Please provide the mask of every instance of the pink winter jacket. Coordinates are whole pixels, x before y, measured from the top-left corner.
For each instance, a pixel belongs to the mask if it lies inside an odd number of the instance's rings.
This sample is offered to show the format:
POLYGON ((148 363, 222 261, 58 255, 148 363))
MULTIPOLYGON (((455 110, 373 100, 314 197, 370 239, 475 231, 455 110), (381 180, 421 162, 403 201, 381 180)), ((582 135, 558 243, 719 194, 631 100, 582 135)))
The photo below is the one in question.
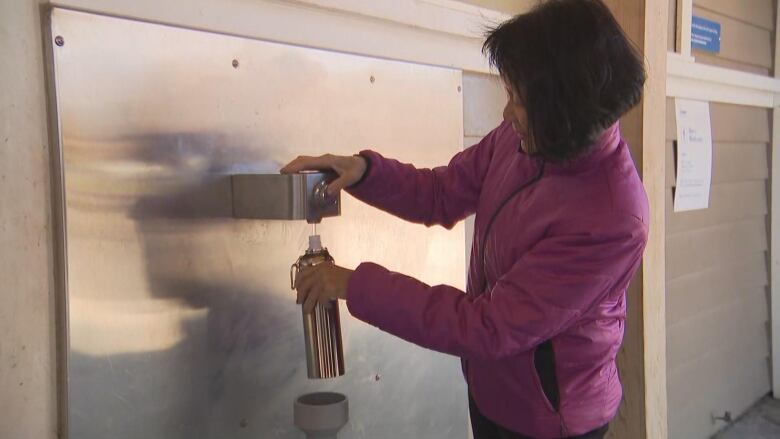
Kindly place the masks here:
POLYGON ((647 239, 649 214, 647 197, 617 123, 606 130, 587 155, 564 165, 544 162, 519 150, 519 138, 508 123, 503 123, 477 144, 456 155, 446 167, 420 170, 370 151, 361 153, 370 163, 364 180, 348 191, 357 199, 411 222, 448 227, 476 212, 474 239, 466 293, 447 285, 430 286, 372 263, 361 263, 348 283, 347 306, 352 315, 387 332, 424 347, 461 357, 469 391, 482 414, 508 429, 536 438, 556 438, 584 434, 609 422, 615 415, 623 396, 615 359, 622 341, 626 314, 626 289, 640 262, 647 239), (552 357, 539 368, 534 357, 543 343, 552 357), (546 367, 548 382, 543 384, 539 375, 546 367))

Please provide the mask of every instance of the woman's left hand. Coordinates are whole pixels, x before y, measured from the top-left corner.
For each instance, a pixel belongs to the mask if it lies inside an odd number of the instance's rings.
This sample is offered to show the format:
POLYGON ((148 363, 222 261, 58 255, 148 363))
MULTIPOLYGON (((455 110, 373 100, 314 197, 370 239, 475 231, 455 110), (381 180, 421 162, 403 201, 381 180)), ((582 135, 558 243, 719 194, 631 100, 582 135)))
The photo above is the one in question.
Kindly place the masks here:
POLYGON ((332 299, 346 299, 347 289, 350 278, 354 271, 349 269, 343 268, 331 263, 322 263, 317 265, 303 270, 297 276, 295 287, 297 291, 297 298, 296 303, 303 304, 304 313, 311 313, 317 303, 325 305, 332 299))

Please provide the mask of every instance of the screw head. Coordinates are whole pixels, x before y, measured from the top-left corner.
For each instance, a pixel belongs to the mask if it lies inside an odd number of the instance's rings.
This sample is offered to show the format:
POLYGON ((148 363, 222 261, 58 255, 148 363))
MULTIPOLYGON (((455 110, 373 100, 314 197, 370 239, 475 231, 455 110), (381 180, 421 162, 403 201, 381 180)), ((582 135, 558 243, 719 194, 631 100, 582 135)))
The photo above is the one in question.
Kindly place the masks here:
POLYGON ((232 62, 232 66, 235 68, 238 68, 239 64, 239 61, 236 59, 235 58, 232 62))
POLYGON ((461 86, 458 86, 457 89, 458 92, 461 92, 462 88, 461 86))
POLYGON ((64 38, 61 36, 56 36, 55 39, 55 44, 60 47, 62 47, 64 44, 64 38))
POLYGON ((375 82, 375 78, 374 76, 370 76, 370 82, 373 84, 375 82))

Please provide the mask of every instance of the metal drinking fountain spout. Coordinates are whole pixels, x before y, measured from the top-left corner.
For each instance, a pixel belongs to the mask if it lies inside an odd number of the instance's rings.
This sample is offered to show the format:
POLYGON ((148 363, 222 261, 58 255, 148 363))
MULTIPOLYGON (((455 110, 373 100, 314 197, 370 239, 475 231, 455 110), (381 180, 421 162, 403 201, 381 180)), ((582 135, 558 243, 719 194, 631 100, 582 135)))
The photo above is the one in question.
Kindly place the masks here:
POLYGON ((231 176, 233 214, 234 218, 274 220, 305 220, 311 224, 319 223, 324 217, 340 216, 340 195, 327 195, 327 185, 338 176, 330 172, 304 172, 293 174, 239 174, 231 176))

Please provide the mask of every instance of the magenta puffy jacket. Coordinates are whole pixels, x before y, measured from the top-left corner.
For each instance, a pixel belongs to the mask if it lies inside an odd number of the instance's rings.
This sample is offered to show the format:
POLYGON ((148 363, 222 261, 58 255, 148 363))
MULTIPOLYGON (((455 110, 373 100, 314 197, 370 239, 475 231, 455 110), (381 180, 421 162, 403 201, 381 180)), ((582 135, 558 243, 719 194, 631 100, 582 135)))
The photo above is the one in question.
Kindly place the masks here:
POLYGON ((361 153, 371 163, 363 181, 348 191, 358 199, 401 218, 421 224, 450 226, 476 212, 474 241, 466 293, 450 286, 432 286, 369 262, 360 265, 351 278, 346 298, 350 314, 387 332, 424 347, 460 357, 470 393, 483 415, 508 429, 536 438, 556 438, 582 434, 604 425, 615 416, 623 394, 615 360, 623 337, 626 313, 626 288, 638 268, 647 239, 649 214, 646 194, 617 123, 606 130, 586 156, 564 165, 544 162, 520 151, 518 135, 504 122, 477 144, 456 155, 446 167, 420 170, 370 151, 361 153))

